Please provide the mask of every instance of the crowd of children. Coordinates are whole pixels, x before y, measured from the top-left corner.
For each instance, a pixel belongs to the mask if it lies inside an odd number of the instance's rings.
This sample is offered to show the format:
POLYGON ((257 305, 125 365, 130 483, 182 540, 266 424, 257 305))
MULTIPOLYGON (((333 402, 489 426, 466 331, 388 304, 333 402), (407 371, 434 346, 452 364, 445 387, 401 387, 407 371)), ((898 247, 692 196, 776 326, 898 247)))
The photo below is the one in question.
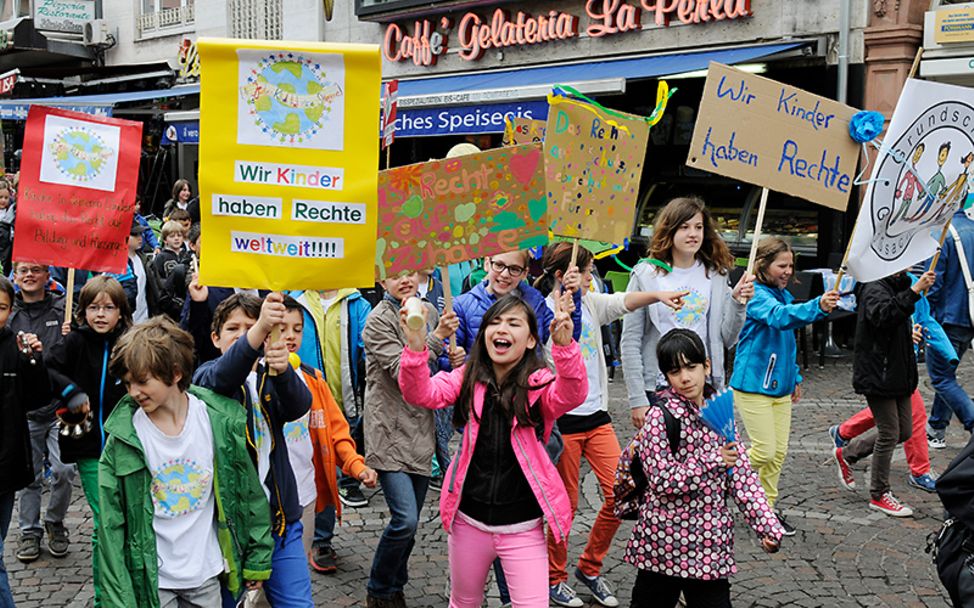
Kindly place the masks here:
MULTIPOLYGON (((81 274, 73 318, 64 323, 64 290, 46 266, 19 259, 9 268, 17 287, 0 277, 0 352, 5 398, 0 419, 0 555, 19 490, 21 538, 16 557, 27 563, 39 557, 44 533, 52 556, 61 557, 69 550, 64 519, 76 471, 91 511, 95 606, 232 606, 260 595, 274 607, 313 607, 310 570, 334 573, 340 562, 331 542, 343 507, 368 504, 360 486, 380 488, 391 516, 377 544, 366 586, 368 608, 404 608, 409 565, 428 489, 439 490, 439 516, 447 533, 451 608, 479 608, 492 566, 503 602, 516 607, 583 606, 572 584, 582 585, 600 606, 620 605, 602 571, 621 521, 620 481, 633 481, 636 522, 621 560, 637 568, 631 606, 675 606, 681 594, 689 606, 729 606, 734 560, 731 503, 737 504, 765 551, 774 552, 794 529, 774 510, 790 435, 791 407, 802 396, 794 330, 823 318, 839 303, 838 291, 798 304, 788 291, 796 261, 788 242, 773 237, 761 241, 754 270, 731 283, 734 260, 701 198, 674 198, 658 213, 647 258, 635 266, 625 293, 603 293, 593 287, 594 257, 585 247, 554 242, 540 258, 540 275, 530 284, 531 251, 509 251, 485 259, 483 280, 417 271, 386 279, 374 305, 357 289, 269 293, 200 284, 195 271, 201 233, 190 185, 180 179, 167 206, 159 237, 136 209, 126 272, 114 275, 81 274), (623 318, 621 353, 635 437, 623 448, 609 413, 608 375, 602 327, 623 318), (581 459, 593 470, 604 498, 569 581, 568 541, 578 508, 581 459), (715 433, 700 417, 707 398, 729 386, 749 442, 715 433), (41 492, 45 466, 51 470, 51 498, 41 525, 41 492), (441 279, 468 288, 445 309, 441 279), (414 322, 413 297, 419 297, 422 322, 414 322), (724 353, 736 347, 731 376, 724 353)), ((864 420, 832 430, 842 484, 855 487, 850 464, 872 453, 871 506, 894 516, 909 513, 890 490, 889 463, 893 448, 927 420, 917 413, 914 307, 935 278, 931 271, 914 282, 902 274, 861 286, 854 384, 868 405, 878 431, 861 435, 864 420)), ((0 559, 0 606, 14 606, 7 575, 0 559)), ((933 479, 927 463, 910 464, 914 486, 933 479)), ((0 182, 0 230, 12 190, 0 182)), ((918 319, 928 336, 937 323, 918 319)))

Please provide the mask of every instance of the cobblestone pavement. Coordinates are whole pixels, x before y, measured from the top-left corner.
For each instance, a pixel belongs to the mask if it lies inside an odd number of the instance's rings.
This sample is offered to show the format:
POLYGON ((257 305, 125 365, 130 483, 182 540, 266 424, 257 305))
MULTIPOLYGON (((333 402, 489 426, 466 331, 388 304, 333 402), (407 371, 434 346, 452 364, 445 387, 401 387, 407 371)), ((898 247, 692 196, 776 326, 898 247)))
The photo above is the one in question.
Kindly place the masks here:
MULTIPOLYGON (((901 448, 896 451, 892 472, 893 491, 916 511, 913 519, 897 520, 869 510, 866 472, 858 471, 860 489, 853 493, 840 489, 830 457, 830 445, 826 429, 864 405, 851 389, 851 367, 848 361, 827 362, 824 371, 814 367, 806 373, 805 400, 795 407, 790 452, 782 475, 780 507, 800 532, 785 542, 779 555, 766 556, 738 517, 737 538, 738 574, 731 579, 735 606, 852 607, 946 606, 948 602, 924 548, 927 535, 938 528, 942 511, 935 496, 906 486, 908 472, 901 448)), ((90 517, 83 497, 78 487, 66 523, 72 534, 71 552, 65 559, 53 559, 43 550, 41 559, 29 565, 19 564, 14 555, 18 535, 15 513, 4 556, 18 608, 62 606, 79 607, 91 605, 90 562, 90 517)), ((312 573, 315 603, 319 606, 364 606, 366 580, 374 548, 387 516, 381 494, 368 491, 370 506, 360 509, 347 509, 334 543, 340 559, 338 573, 328 576, 312 573)), ((431 492, 422 515, 422 524, 410 564, 410 580, 405 592, 409 607, 445 607, 448 582, 447 540, 437 517, 437 494, 431 492)), ((571 541, 570 557, 577 560, 601 500, 594 475, 583 465, 582 498, 571 541)), ((620 561, 630 524, 622 525, 603 570, 624 606, 628 606, 635 570, 620 561)), ((620 375, 611 386, 613 409, 620 441, 627 441, 633 434, 624 405, 625 388, 620 375)), ((966 442, 966 433, 954 423, 948 431, 948 449, 931 451, 934 471, 940 471, 966 442)), ((961 377, 969 387, 974 381, 974 365, 965 360, 961 377)), ((497 607, 496 588, 491 584, 486 605, 497 607)), ((929 407, 931 392, 927 380, 920 386, 929 407)))

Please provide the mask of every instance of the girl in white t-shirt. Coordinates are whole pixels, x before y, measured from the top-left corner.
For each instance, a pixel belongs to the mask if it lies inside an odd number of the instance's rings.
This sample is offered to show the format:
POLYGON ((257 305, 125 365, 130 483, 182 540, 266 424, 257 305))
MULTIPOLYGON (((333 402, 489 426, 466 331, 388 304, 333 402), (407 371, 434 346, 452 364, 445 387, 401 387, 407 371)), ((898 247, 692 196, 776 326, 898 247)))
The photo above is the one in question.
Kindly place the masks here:
POLYGON ((701 198, 691 196, 674 198, 658 213, 647 259, 641 261, 633 270, 627 292, 660 291, 688 291, 679 311, 655 304, 625 316, 621 341, 621 353, 633 423, 637 429, 642 427, 649 404, 649 394, 667 382, 660 376, 655 354, 657 341, 670 330, 678 328, 690 329, 699 335, 706 346, 712 364, 710 382, 717 390, 724 385, 724 350, 733 346, 745 319, 745 305, 754 294, 753 277, 745 273, 732 289, 727 277, 735 262, 727 246, 717 233, 715 223, 701 198))

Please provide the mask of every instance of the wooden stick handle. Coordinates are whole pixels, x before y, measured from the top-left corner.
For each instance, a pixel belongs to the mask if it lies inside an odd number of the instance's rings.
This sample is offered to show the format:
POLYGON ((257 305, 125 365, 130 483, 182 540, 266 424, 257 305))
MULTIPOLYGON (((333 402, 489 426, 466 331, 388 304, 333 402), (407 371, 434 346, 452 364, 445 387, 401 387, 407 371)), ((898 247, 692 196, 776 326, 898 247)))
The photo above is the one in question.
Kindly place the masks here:
MULTIPOLYGON (((270 343, 275 343, 281 340, 281 330, 280 326, 275 326, 270 335, 270 343)), ((278 376, 279 372, 277 370, 268 367, 268 376, 278 376)), ((246 340, 246 337, 242 338, 246 340)))
MULTIPOLYGON (((453 310, 453 304, 452 287, 450 283, 449 270, 447 266, 441 266, 440 269, 441 281, 444 294, 444 313, 449 312, 453 310)), ((451 349, 455 349, 457 347, 456 336, 454 332, 449 339, 449 345, 451 349)))
POLYGON ((74 299, 75 275, 75 268, 68 268, 67 271, 66 291, 65 300, 65 314, 64 321, 69 323, 72 319, 74 299))
POLYGON ((579 238, 573 239, 573 244, 570 262, 568 267, 569 269, 576 266, 579 247, 579 238))
POLYGON ((747 274, 752 274, 762 230, 769 192, 769 189, 765 187, 762 190, 753 238, 746 270, 747 274))
MULTIPOLYGON (((939 240, 938 248, 931 260, 928 270, 935 270, 940 258, 942 250, 947 234, 948 234, 953 216, 951 216, 943 227, 939 240)), ((929 289, 925 289, 922 295, 926 295, 928 290, 929 289)))
POLYGON ((917 51, 915 58, 910 71, 908 75, 908 79, 915 78, 918 72, 921 62, 922 56, 924 51, 923 46, 920 46, 917 51))

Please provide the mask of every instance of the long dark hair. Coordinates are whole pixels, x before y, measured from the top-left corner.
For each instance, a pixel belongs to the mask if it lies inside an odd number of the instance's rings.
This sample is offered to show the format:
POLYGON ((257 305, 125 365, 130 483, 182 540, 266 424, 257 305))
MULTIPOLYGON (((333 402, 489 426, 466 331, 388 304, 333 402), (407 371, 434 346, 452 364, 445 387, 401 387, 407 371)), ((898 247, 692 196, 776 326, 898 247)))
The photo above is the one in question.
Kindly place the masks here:
POLYGON ((654 231, 648 252, 650 257, 672 264, 673 260, 672 252, 674 236, 680 226, 691 219, 698 213, 702 214, 704 231, 701 247, 696 256, 704 265, 708 273, 712 270, 722 273, 728 272, 733 268, 734 260, 727 245, 717 232, 716 224, 702 199, 695 196, 674 198, 659 212, 654 223, 654 231))
MULTIPOLYGON (((553 290, 556 282, 555 272, 560 271, 564 274, 568 269, 571 259, 573 244, 568 242, 557 242, 547 247, 542 258, 543 274, 534 282, 534 287, 546 296, 553 290)), ((577 251, 576 266, 583 271, 594 259, 593 254, 587 248, 579 246, 577 251)))
POLYGON ((538 351, 541 347, 537 318, 532 308, 518 296, 508 295, 497 300, 484 314, 480 328, 467 360, 460 392, 453 416, 453 423, 458 428, 466 425, 476 415, 473 411, 473 398, 477 384, 484 384, 488 391, 494 391, 498 405, 509 421, 516 419, 518 424, 534 427, 541 423, 541 415, 529 408, 528 391, 541 388, 545 385, 530 385, 530 377, 534 372, 546 366, 538 351), (518 307, 524 311, 531 334, 535 341, 535 347, 526 350, 522 358, 498 385, 493 366, 486 345, 486 330, 497 318, 518 307))

